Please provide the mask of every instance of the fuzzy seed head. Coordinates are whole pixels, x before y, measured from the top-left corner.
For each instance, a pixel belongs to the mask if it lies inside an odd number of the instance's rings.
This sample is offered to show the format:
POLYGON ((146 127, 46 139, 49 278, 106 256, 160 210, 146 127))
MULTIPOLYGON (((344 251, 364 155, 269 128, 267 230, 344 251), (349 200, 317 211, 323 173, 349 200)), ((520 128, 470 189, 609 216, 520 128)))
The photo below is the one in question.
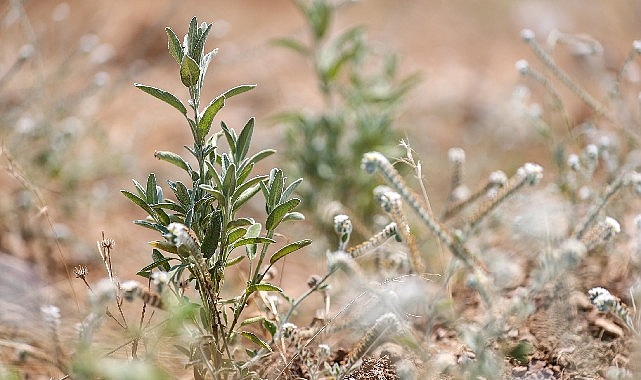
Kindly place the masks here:
POLYGON ((124 299, 130 302, 133 301, 136 292, 141 289, 141 284, 134 280, 130 280, 125 282, 120 285, 121 290, 123 291, 123 295, 124 299))
POLYGON ((151 276, 152 282, 155 288, 158 292, 162 292, 165 286, 169 283, 170 279, 170 277, 168 273, 164 271, 155 271, 150 274, 152 275, 151 276))
POLYGON ((503 171, 499 170, 491 173, 490 172, 489 181, 490 183, 495 186, 502 186, 506 184, 508 180, 507 176, 503 171))
POLYGON ((331 349, 329 345, 325 344, 319 344, 318 347, 318 356, 321 358, 328 358, 331 353, 331 349))
POLYGON ((634 50, 636 54, 641 54, 641 40, 634 40, 632 44, 634 50))
POLYGON ((523 29, 522 31, 521 29, 520 35, 523 40, 523 41, 528 42, 533 41, 535 37, 535 33, 530 29, 523 29))
POLYGON ((523 75, 527 74, 529 70, 529 65, 528 61, 524 59, 520 59, 515 63, 515 67, 520 74, 523 75))
POLYGON ((471 193, 470 189, 466 186, 462 185, 457 187, 452 191, 451 198, 455 201, 459 201, 465 199, 469 197, 471 193))
POLYGON ((594 161, 598 158, 599 152, 599 151, 598 147, 594 144, 590 144, 586 146, 585 151, 586 157, 591 160, 594 161))
POLYGON ((610 217, 606 217, 604 221, 604 223, 609 232, 612 236, 616 235, 621 232, 621 228, 619 223, 614 218, 610 217))
POLYGON ((381 153, 377 152, 369 152, 364 154, 361 163, 361 168, 367 172, 367 173, 372 174, 376 171, 376 169, 381 163, 385 163, 390 164, 386 157, 384 157, 381 153))
POLYGON ((375 197, 385 212, 390 212, 401 207, 401 198, 400 194, 390 190, 390 188, 386 186, 377 186, 374 190, 375 197))
POLYGON ((465 162, 465 152, 462 148, 458 148, 454 147, 456 148, 450 148, 448 151, 448 159, 451 163, 456 164, 461 164, 465 162))
POLYGON ((286 338, 290 338, 294 333, 297 329, 297 326, 294 324, 289 322, 282 325, 282 332, 284 337, 286 338))
POLYGON ((570 154, 567 158, 567 164, 571 169, 575 171, 579 171, 581 166, 580 159, 578 155, 574 154, 570 154))
POLYGON ((351 234, 353 227, 349 216, 343 214, 339 214, 334 217, 334 230, 338 235, 351 234))
POLYGON ((590 301, 599 311, 603 312, 608 311, 608 307, 619 300, 611 294, 607 289, 600 287, 596 287, 588 290, 588 297, 590 301))
POLYGON ((531 185, 535 185, 542 179, 543 175, 543 169, 540 165, 532 163, 525 163, 522 167, 518 169, 517 173, 525 178, 526 182, 531 185))

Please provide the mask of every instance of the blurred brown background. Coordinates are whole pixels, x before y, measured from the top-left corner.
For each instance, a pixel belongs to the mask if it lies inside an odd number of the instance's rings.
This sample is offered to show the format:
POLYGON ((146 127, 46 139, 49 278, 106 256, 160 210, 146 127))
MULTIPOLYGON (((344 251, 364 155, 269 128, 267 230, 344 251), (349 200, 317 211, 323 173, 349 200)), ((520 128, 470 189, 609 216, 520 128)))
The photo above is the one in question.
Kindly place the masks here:
MULTIPOLYGON (((180 151, 190 138, 188 130, 174 111, 131 86, 136 81, 182 94, 174 62, 166 52, 165 26, 170 26, 182 37, 192 16, 214 24, 208 47, 221 49, 209 68, 206 99, 240 83, 257 83, 257 89, 228 103, 220 115, 230 126, 239 128, 251 116, 258 118, 253 150, 270 147, 283 148, 283 127, 266 122, 268 117, 285 110, 313 108, 319 101, 311 68, 302 58, 269 44, 273 38, 293 36, 305 37, 304 21, 290 0, 180 1, 40 1, 4 0, 0 5, 0 140, 4 147, 3 170, 0 174, 0 249, 29 261, 40 262, 40 277, 44 266, 59 265, 61 253, 69 266, 97 260, 94 243, 103 231, 117 242, 119 276, 130 279, 148 259, 149 249, 146 242, 156 236, 130 222, 141 215, 118 192, 132 187, 130 178, 141 181, 153 170, 161 180, 176 173, 153 158, 154 149, 180 151), (59 249, 53 239, 56 235, 66 243, 59 249), (37 243, 39 235, 50 243, 37 243), (82 143, 71 143, 75 135, 82 143)), ((587 34, 602 44, 603 54, 598 63, 606 70, 616 71, 628 54, 633 39, 641 37, 641 1, 452 1, 370 0, 344 5, 332 27, 335 32, 360 23, 367 27, 369 39, 401 55, 401 73, 421 72, 422 80, 406 100, 398 124, 425 163, 426 181, 436 200, 443 199, 448 180, 447 149, 456 145, 467 149, 471 182, 498 168, 510 172, 524 161, 550 162, 549 151, 534 132, 514 123, 510 101, 521 80, 513 65, 520 58, 536 61, 518 34, 523 27, 533 29, 542 44, 552 30, 575 34, 587 34)), ((590 67, 562 48, 557 58, 588 88, 592 87, 590 67)), ((302 267, 289 279, 300 284, 310 272, 323 270, 322 260, 315 260, 315 268, 302 267)), ((579 102, 570 97, 567 104, 572 117, 579 120, 583 111, 579 102)), ((67 287, 64 279, 52 278, 41 281, 67 287)), ((292 231, 292 239, 303 238, 303 232, 292 231)), ((102 273, 91 273, 89 278, 98 279, 102 273)), ((84 286, 74 282, 80 295, 84 286)))

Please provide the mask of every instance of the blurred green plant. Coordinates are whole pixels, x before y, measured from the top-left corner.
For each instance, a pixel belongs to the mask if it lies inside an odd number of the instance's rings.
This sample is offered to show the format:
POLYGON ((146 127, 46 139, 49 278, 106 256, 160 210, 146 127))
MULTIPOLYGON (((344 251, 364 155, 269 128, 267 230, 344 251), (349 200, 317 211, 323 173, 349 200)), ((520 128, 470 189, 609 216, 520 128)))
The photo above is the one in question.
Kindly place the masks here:
POLYGON ((360 26, 349 28, 333 38, 330 33, 330 26, 340 5, 326 0, 299 0, 294 1, 306 21, 311 40, 308 44, 296 38, 284 38, 274 41, 275 45, 287 48, 299 54, 312 63, 323 103, 322 108, 312 113, 297 111, 282 113, 274 119, 287 125, 287 154, 297 176, 303 176, 306 180, 299 190, 303 198, 309 200, 306 206, 319 226, 327 221, 323 205, 332 201, 339 201, 342 207, 348 206, 352 214, 367 223, 377 211, 377 206, 371 197, 356 196, 368 185, 367 177, 354 173, 353 168, 357 167, 363 154, 374 149, 392 155, 401 136, 392 128, 399 106, 408 92, 419 80, 416 74, 398 80, 398 55, 383 50, 367 40, 364 28, 360 26))
MULTIPOLYGON (((134 181, 136 191, 121 191, 124 195, 148 214, 147 218, 134 223, 161 233, 164 239, 151 242, 153 262, 139 271, 140 276, 150 277, 156 269, 167 272, 170 286, 177 295, 181 294, 180 285, 185 273, 187 281, 194 281, 200 300, 199 304, 179 296, 180 301, 194 308, 191 321, 198 329, 200 336, 184 349, 194 367, 194 378, 226 378, 231 374, 241 377, 247 375, 241 371, 242 359, 255 355, 252 345, 271 351, 265 339, 241 327, 256 321, 244 319, 243 314, 251 297, 258 292, 283 292, 280 288, 265 281, 265 275, 277 261, 311 243, 308 239, 293 242, 269 253, 276 232, 283 221, 304 219, 303 214, 294 211, 301 201, 291 195, 302 180, 298 179, 288 184, 282 170, 274 167, 268 175, 253 175, 256 163, 276 152, 270 148, 248 156, 255 121, 251 118, 238 134, 222 121, 220 131, 210 134, 214 118, 229 98, 252 89, 256 85, 240 85, 225 92, 201 108, 201 92, 208 66, 218 50, 205 53, 204 48, 212 24, 200 23, 193 17, 182 45, 172 28, 166 28, 169 52, 178 64, 181 82, 189 91, 189 101, 187 106, 175 95, 155 87, 139 84, 134 86, 170 105, 184 116, 193 136, 193 145, 186 148, 197 164, 194 168, 184 157, 172 152, 156 151, 155 156, 176 166, 188 174, 191 183, 167 180, 175 199, 166 198, 153 173, 149 175, 145 184, 134 181), (242 271, 247 273, 246 283, 241 293, 227 299, 225 295, 225 276, 231 270, 236 270, 242 261, 249 261, 242 271), (266 215, 264 225, 252 217, 240 216, 241 207, 260 193, 264 196, 266 215), (217 142, 224 135, 230 150, 221 153, 217 142), (245 338, 244 350, 238 350, 238 337, 245 338)), ((264 318, 259 321, 272 336, 276 333, 277 325, 264 318)))

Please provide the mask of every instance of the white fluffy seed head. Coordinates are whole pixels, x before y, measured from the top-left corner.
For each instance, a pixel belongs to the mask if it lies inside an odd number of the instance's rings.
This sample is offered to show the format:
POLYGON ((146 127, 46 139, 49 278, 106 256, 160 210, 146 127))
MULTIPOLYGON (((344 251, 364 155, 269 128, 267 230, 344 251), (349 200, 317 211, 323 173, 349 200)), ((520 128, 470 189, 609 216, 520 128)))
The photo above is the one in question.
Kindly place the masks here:
POLYGON ((530 29, 522 29, 520 33, 521 38, 526 42, 529 42, 535 39, 535 33, 530 29))
POLYGON ((139 288, 141 287, 140 283, 134 280, 130 280, 122 283, 120 285, 121 290, 125 293, 130 293, 134 291, 139 288))
POLYGON ((634 40, 632 44, 634 50, 637 54, 641 54, 641 40, 634 40))
POLYGON ((499 170, 491 173, 490 172, 489 181, 490 183, 496 186, 502 186, 506 184, 508 180, 507 176, 503 171, 499 170))
POLYGON ((612 234, 615 235, 621 232, 621 227, 618 221, 611 217, 606 217, 604 221, 605 225, 612 234))
POLYGON ((527 183, 531 185, 535 185, 542 179, 543 175, 543 169, 540 165, 532 163, 525 163, 522 167, 518 169, 517 173, 522 176, 524 176, 527 183))
POLYGON ((337 234, 342 235, 347 234, 351 234, 352 230, 352 223, 350 219, 347 215, 341 214, 334 216, 334 229, 337 234))
POLYGON ((579 156, 575 154, 569 154, 567 158, 567 164, 572 170, 576 171, 580 170, 581 165, 579 156))
POLYGON ((585 153, 587 158, 591 160, 595 160, 597 159, 599 154, 599 150, 597 146, 594 144, 588 144, 585 149, 585 153))
POLYGON ((517 61, 516 60, 515 67, 520 74, 523 75, 527 74, 527 73, 529 70, 529 65, 528 61, 524 59, 521 59, 517 61))
POLYGON ((448 151, 448 159, 451 163, 458 164, 464 163, 466 158, 465 152, 462 148, 454 147, 455 148, 450 148, 448 151))
POLYGON ((367 172, 367 173, 371 174, 375 172, 376 168, 379 164, 384 162, 388 162, 387 158, 378 152, 369 152, 364 154, 361 163, 361 168, 367 172))
POLYGON ((601 287, 596 287, 588 290, 588 297, 591 303, 600 311, 607 311, 609 306, 618 300, 606 289, 601 287))
POLYGON ((289 322, 282 325, 282 332, 284 337, 288 338, 292 336, 297 329, 298 327, 294 324, 289 322))

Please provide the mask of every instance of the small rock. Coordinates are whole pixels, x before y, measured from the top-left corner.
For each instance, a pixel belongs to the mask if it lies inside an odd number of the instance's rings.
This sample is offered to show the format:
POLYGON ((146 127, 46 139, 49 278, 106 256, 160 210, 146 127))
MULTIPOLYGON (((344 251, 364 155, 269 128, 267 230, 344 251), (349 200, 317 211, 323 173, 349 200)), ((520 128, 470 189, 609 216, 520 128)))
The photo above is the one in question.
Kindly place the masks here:
POLYGON ((512 375, 515 377, 523 377, 527 372, 527 367, 523 366, 517 366, 512 369, 512 375))

